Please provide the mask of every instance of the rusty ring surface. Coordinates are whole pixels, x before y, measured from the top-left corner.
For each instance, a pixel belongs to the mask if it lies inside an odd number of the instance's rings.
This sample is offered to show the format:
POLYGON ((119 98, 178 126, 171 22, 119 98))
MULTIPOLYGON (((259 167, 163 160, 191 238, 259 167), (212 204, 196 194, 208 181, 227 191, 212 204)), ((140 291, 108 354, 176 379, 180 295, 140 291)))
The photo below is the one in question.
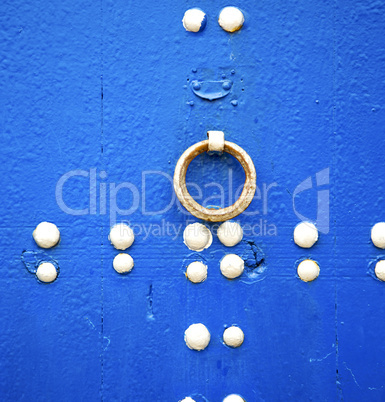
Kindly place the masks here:
POLYGON ((234 143, 225 140, 224 152, 228 153, 235 157, 241 164, 245 172, 245 181, 242 193, 236 202, 232 205, 225 208, 217 209, 212 209, 204 207, 195 201, 189 193, 186 184, 186 175, 188 167, 192 160, 201 153, 208 151, 209 140, 205 140, 195 144, 190 147, 183 153, 178 161, 176 166, 173 180, 175 193, 183 206, 194 216, 201 219, 212 222, 219 222, 228 220, 237 216, 245 210, 250 204, 254 196, 256 188, 256 171, 252 160, 245 150, 234 143))

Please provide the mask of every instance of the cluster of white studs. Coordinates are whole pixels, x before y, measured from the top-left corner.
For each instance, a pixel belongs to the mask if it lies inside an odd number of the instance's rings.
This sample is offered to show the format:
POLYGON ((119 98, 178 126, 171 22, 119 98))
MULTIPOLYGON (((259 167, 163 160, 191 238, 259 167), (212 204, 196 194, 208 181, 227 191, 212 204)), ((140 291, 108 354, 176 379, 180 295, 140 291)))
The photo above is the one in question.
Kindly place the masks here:
MULTIPOLYGON (((40 222, 34 230, 32 235, 36 243, 39 247, 47 249, 55 246, 59 243, 60 239, 60 232, 56 225, 50 222, 40 222)), ((36 276, 39 281, 46 283, 50 283, 56 280, 58 273, 55 265, 52 262, 44 261, 39 264, 39 265, 36 271, 36 276)))
MULTIPOLYGON (((109 234, 109 239, 112 245, 118 250, 125 250, 130 247, 133 243, 135 238, 133 230, 126 224, 120 223, 112 227, 109 234)), ((116 255, 113 261, 113 269, 120 274, 127 274, 133 269, 134 265, 134 261, 132 257, 127 253, 120 253, 116 255)))
MULTIPOLYGON (((294 232, 294 241, 299 247, 304 248, 311 248, 317 241, 319 236, 318 231, 314 224, 310 222, 301 222, 295 227, 294 232)), ((309 259, 305 259, 299 263, 297 269, 297 273, 300 279, 305 282, 310 282, 316 279, 319 275, 320 270, 318 265, 316 261, 309 259)))
MULTIPOLYGON (((209 247, 212 243, 212 235, 209 229, 204 225, 199 223, 195 223, 187 226, 184 231, 183 237, 185 245, 190 249, 196 251, 201 251, 209 247)), ((204 350, 210 343, 211 336, 209 331, 205 325, 201 323, 197 323, 189 326, 184 333, 184 339, 187 347, 193 350, 200 351, 204 350)), ((228 222, 222 223, 217 232, 219 240, 227 247, 232 247, 239 243, 243 237, 243 231, 241 227, 237 222, 228 222)), ((228 254, 220 261, 220 268, 221 272, 226 278, 231 279, 239 277, 244 271, 244 260, 235 254, 228 254)), ((194 261, 188 265, 185 275, 192 283, 200 283, 206 280, 207 276, 207 265, 200 261, 194 261)), ((241 346, 244 340, 244 332, 238 327, 232 326, 224 330, 223 337, 223 341, 227 346, 235 348, 241 346)), ((193 400, 189 397, 183 401, 190 401, 193 400)), ((231 399, 226 400, 231 401, 231 399)))
MULTIPOLYGON (((184 231, 183 236, 185 245, 191 250, 200 252, 211 246, 213 240, 211 232, 206 226, 200 223, 195 223, 187 226, 184 231)), ((238 244, 243 239, 243 231, 241 227, 237 222, 227 221, 220 225, 217 232, 218 237, 222 244, 228 247, 232 247, 238 244)), ((222 274, 229 279, 234 279, 240 276, 244 270, 244 261, 237 254, 226 254, 220 262, 220 269, 222 274)), ((192 283, 201 283, 207 279, 207 265, 200 261, 194 261, 188 265, 185 275, 192 283)))
MULTIPOLYGON (((381 249, 385 249, 385 222, 378 222, 372 227, 371 232, 371 239, 373 243, 376 247, 381 249)), ((385 260, 380 260, 376 263, 375 268, 375 274, 378 279, 382 281, 385 281, 385 260)))
MULTIPOLYGON (((200 351, 204 350, 209 344, 211 339, 211 335, 209 331, 205 325, 201 323, 197 323, 189 326, 186 330, 184 335, 184 339, 186 344, 188 348, 193 350, 200 351)), ((233 348, 236 348, 241 346, 244 340, 244 334, 240 327, 235 326, 231 326, 226 328, 223 334, 223 340, 226 345, 233 348)))
MULTIPOLYGON (((60 232, 56 225, 50 222, 40 222, 33 232, 33 237, 37 245, 42 248, 51 248, 58 244, 60 240, 60 232)), ((109 236, 109 240, 114 247, 119 250, 125 250, 133 244, 134 240, 134 234, 131 228, 123 222, 112 227, 109 236)), ((58 272, 55 265, 49 261, 45 261, 40 263, 36 271, 37 278, 42 282, 48 283, 52 282, 57 278, 58 272)), ((121 274, 125 274, 131 271, 134 266, 133 258, 128 253, 120 253, 113 259, 113 267, 115 271, 121 274)))
MULTIPOLYGON (((299 247, 306 248, 310 248, 318 241, 318 231, 314 224, 307 222, 302 222, 296 226, 294 230, 294 241, 299 247)), ((316 261, 310 259, 306 259, 298 263, 297 272, 300 279, 306 282, 312 281, 318 277, 320 272, 320 268, 316 261)), ((385 249, 385 222, 378 222, 371 228, 371 239, 374 246, 381 249, 385 249)), ((375 266, 375 276, 382 281, 385 281, 385 260, 379 260, 375 266)))
MULTIPOLYGON (((230 6, 222 9, 219 15, 218 22, 222 29, 226 31, 231 33, 237 31, 243 27, 244 21, 244 16, 242 12, 239 8, 230 6)), ((183 18, 182 22, 185 29, 190 32, 201 32, 205 27, 207 23, 207 16, 205 12, 198 8, 193 8, 186 11, 183 18)))

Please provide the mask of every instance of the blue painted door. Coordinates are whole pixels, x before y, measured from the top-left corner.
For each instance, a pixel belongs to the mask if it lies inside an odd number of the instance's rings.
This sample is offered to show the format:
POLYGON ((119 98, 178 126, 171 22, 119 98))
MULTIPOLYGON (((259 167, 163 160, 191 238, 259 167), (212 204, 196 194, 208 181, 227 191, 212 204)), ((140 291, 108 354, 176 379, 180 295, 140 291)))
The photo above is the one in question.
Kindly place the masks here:
MULTIPOLYGON (((6 401, 177 401, 189 396, 198 401, 220 401, 231 392, 242 395, 246 401, 381 401, 385 399, 384 284, 374 277, 374 263, 385 254, 370 242, 370 228, 384 219, 384 128, 385 122, 384 1, 249 1, 235 3, 244 11, 245 25, 233 35, 221 29, 216 20, 222 7, 229 5, 218 0, 199 3, 164 1, 3 1, 0 6, 1 132, 1 321, 0 342, 1 354, 0 399, 6 401), (257 169, 257 193, 249 209, 236 219, 244 228, 244 241, 229 251, 215 237, 216 225, 207 224, 214 232, 213 246, 201 253, 192 253, 183 243, 182 233, 187 224, 198 221, 177 204, 171 182, 176 161, 187 147, 205 138, 207 130, 219 130, 249 153, 257 169), (136 263, 132 273, 122 277, 111 266, 117 252, 107 239, 111 224, 127 221, 137 234, 133 246, 128 251, 136 263), (42 285, 26 268, 26 257, 36 261, 42 253, 61 267, 57 281, 42 285), (231 93, 215 102, 199 98, 191 89, 191 81, 219 81, 232 80, 231 93), (50 250, 39 250, 31 234, 40 221, 52 221, 61 229, 61 244, 50 250), (308 251, 293 243, 293 228, 303 218, 320 224, 320 240, 308 251), (211 344, 202 352, 189 351, 183 339, 185 329, 195 322, 203 322, 211 332, 211 344), (219 273, 219 260, 231 251, 245 259, 245 273, 231 282, 219 273), (185 31, 181 22, 184 12, 193 6, 199 6, 207 13, 207 28, 198 34, 185 31), (187 281, 184 274, 188 262, 201 258, 209 266, 207 281, 196 286, 187 281), (318 261, 321 275, 312 283, 303 283, 296 274, 297 263, 306 257, 318 261), (223 329, 235 323, 245 332, 245 343, 236 350, 222 345, 223 329)), ((203 155, 192 162, 188 175, 191 192, 200 203, 231 205, 244 179, 243 171, 233 157, 203 155)))

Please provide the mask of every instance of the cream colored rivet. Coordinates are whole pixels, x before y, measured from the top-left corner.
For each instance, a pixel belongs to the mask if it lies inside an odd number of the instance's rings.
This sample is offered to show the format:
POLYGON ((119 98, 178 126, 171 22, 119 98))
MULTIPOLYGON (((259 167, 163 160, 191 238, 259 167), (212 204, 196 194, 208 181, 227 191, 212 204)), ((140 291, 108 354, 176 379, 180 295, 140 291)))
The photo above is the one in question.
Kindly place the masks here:
POLYGON ((50 248, 54 246, 59 242, 60 238, 60 232, 56 225, 52 223, 48 222, 42 222, 38 224, 33 233, 33 237, 38 246, 44 248, 50 248))
POLYGON ((133 269, 134 265, 134 261, 132 257, 129 254, 125 253, 121 253, 117 255, 116 255, 113 261, 113 267, 115 271, 121 274, 124 274, 129 272, 133 269))
POLYGON ((245 402, 245 401, 240 395, 234 394, 230 394, 232 395, 229 395, 223 399, 223 402, 245 402))
POLYGON ((199 261, 196 261, 189 264, 186 271, 186 275, 189 280, 194 283, 200 283, 206 280, 207 276, 207 265, 206 265, 199 261))
POLYGON ((185 337, 184 335, 185 342, 188 347, 193 350, 198 350, 196 351, 204 350, 208 345, 210 341, 210 333, 204 324, 199 323, 197 324, 193 324, 189 326, 185 332, 185 337))
POLYGON ((314 224, 310 222, 301 222, 295 227, 294 232, 294 242, 299 246, 303 248, 310 248, 315 244, 318 239, 318 231, 314 224))
POLYGON ((385 281, 385 260, 381 260, 376 263, 375 270, 376 277, 382 281, 385 281))
POLYGON ((240 327, 232 326, 230 327, 225 329, 223 336, 224 343, 228 346, 236 348, 237 347, 241 346, 244 340, 244 334, 240 327))
POLYGON ((109 236, 109 240, 114 247, 119 250, 124 250, 131 246, 134 241, 135 236, 132 229, 127 225, 123 223, 119 223, 121 224, 117 224, 111 228, 109 236))
POLYGON ((235 222, 227 221, 220 225, 217 231, 217 235, 222 244, 228 247, 233 247, 241 241, 243 237, 243 231, 240 225, 235 222))
POLYGON ((197 402, 190 397, 187 397, 185 398, 179 402, 197 402))
POLYGON ((314 281, 312 280, 316 279, 319 275, 320 270, 318 265, 315 261, 308 259, 301 261, 298 266, 297 271, 298 275, 302 281, 307 282, 314 281))
POLYGON ((44 262, 39 265, 37 270, 36 273, 37 278, 42 282, 49 283, 54 281, 57 277, 57 271, 55 266, 51 263, 47 262, 44 262))
POLYGON ((242 12, 236 7, 224 7, 220 13, 218 22, 223 29, 228 32, 234 32, 238 30, 243 26, 244 20, 244 16, 242 12))
POLYGON ((195 223, 187 226, 184 231, 183 236, 184 242, 187 247, 191 250, 197 251, 201 251, 209 247, 212 243, 212 235, 209 229, 204 225, 199 223, 195 223))
POLYGON ((385 222, 380 222, 375 224, 372 228, 371 233, 371 238, 374 245, 379 248, 384 249, 385 249, 385 222))
POLYGON ((228 254, 221 260, 220 264, 220 268, 221 272, 226 278, 233 279, 238 277, 243 273, 244 269, 244 262, 242 258, 235 254, 228 254))
POLYGON ((224 150, 225 143, 224 132, 220 131, 209 131, 207 132, 209 144, 208 145, 208 151, 211 152, 211 151, 218 152, 223 152, 224 150))
POLYGON ((184 15, 182 22, 185 29, 190 32, 197 32, 201 31, 205 28, 207 20, 206 15, 203 11, 197 8, 193 8, 188 10, 187 10, 184 15))

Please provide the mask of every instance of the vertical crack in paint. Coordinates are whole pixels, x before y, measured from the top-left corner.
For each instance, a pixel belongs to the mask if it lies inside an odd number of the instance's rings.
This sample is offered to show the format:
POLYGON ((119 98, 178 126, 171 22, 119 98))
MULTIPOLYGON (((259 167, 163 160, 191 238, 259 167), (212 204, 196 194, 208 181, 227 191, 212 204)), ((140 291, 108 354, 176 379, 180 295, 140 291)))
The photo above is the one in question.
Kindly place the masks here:
POLYGON ((147 319, 150 320, 154 320, 153 307, 153 287, 152 282, 149 286, 149 289, 147 297, 147 319))
MULTIPOLYGON (((101 401, 105 400, 104 399, 104 354, 105 350, 103 345, 104 337, 104 257, 104 232, 103 215, 99 214, 101 226, 101 294, 100 298, 101 306, 101 335, 100 339, 101 357, 101 370, 100 391, 101 401)), ((100 84, 101 85, 100 92, 100 103, 101 107, 100 124, 100 128, 101 132, 100 137, 100 153, 101 151, 100 161, 103 171, 104 169, 104 157, 103 153, 104 149, 104 119, 103 96, 103 85, 104 63, 104 54, 103 50, 104 42, 104 29, 103 0, 101 0, 100 4, 101 20, 101 34, 100 45, 101 43, 100 58, 101 71, 100 84)))
MULTIPOLYGON (((336 222, 333 205, 335 205, 334 201, 336 196, 335 191, 335 184, 332 179, 330 183, 331 197, 333 204, 329 210, 330 210, 333 217, 329 222, 333 222, 333 260, 335 300, 335 309, 334 313, 335 319, 335 360, 336 382, 336 393, 340 400, 343 400, 343 397, 340 379, 339 366, 339 350, 338 327, 338 282, 336 260, 336 222)), ((333 13, 333 56, 332 60, 333 64, 333 82, 332 86, 333 96, 332 121, 333 141, 332 166, 334 173, 336 170, 336 152, 337 150, 336 123, 336 69, 337 58, 336 51, 337 53, 336 44, 336 29, 337 7, 337 0, 334 0, 333 13)))

